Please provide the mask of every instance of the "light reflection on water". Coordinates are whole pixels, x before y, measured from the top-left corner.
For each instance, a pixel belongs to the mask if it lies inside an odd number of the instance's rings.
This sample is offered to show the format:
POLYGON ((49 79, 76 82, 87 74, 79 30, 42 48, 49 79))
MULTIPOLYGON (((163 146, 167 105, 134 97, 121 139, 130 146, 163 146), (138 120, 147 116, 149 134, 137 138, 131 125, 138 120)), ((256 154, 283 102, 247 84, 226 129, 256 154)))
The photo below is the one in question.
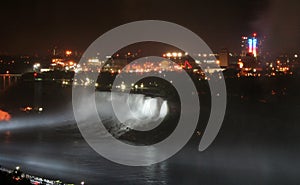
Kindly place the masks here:
POLYGON ((4 136, 5 134, 4 141, 5 144, 9 144, 10 142, 11 136, 11 132, 9 131, 5 131, 5 132, 4 136))
MULTIPOLYGON (((188 146, 168 160, 158 164, 144 167, 129 167, 113 163, 101 157, 89 147, 81 137, 78 130, 61 127, 60 129, 46 128, 35 130, 3 132, 0 133, 0 164, 7 167, 13 168, 18 165, 25 171, 34 175, 39 175, 49 177, 47 178, 61 179, 67 182, 79 182, 83 180, 91 184, 97 185, 102 184, 180 184, 243 184, 243 182, 249 182, 249 184, 270 184, 275 181, 281 184, 283 180, 282 176, 289 178, 288 182, 296 182, 297 178, 297 163, 299 166, 299 160, 292 160, 288 157, 296 159, 287 151, 279 150, 275 148, 262 146, 258 145, 252 149, 246 146, 214 145, 206 151, 200 153, 196 150, 196 146, 188 146)), ((151 158, 155 157, 155 148, 150 148, 146 154, 151 158)))
MULTIPOLYGON (((164 176, 166 169, 166 164, 155 165, 142 168, 138 167, 136 168, 119 165, 108 161, 97 154, 85 143, 83 139, 78 139, 74 133, 70 133, 64 132, 64 136, 59 136, 54 132, 47 130, 40 130, 35 136, 30 138, 31 132, 19 132, 14 134, 15 137, 8 143, 4 141, 0 143, 1 147, 0 152, 1 150, 0 158, 1 164, 12 168, 17 165, 21 166, 23 170, 34 175, 38 175, 63 179, 69 182, 78 182, 84 180, 90 184, 126 182, 129 184, 135 184, 133 178, 138 184, 142 182, 151 182, 164 183, 166 180, 164 176), (77 141, 76 142, 72 141, 72 138, 77 141), (26 141, 22 139, 26 137, 26 141)), ((151 158, 156 155, 153 149, 144 154, 151 158)))
MULTIPOLYGON (((12 168, 16 166, 21 166, 24 171, 36 175, 45 176, 49 178, 57 178, 71 182, 79 182, 83 180, 92 184, 99 184, 99 181, 107 183, 115 183, 124 181, 131 184, 133 179, 137 180, 137 184, 144 182, 166 183, 164 168, 165 164, 143 168, 132 168, 116 164, 106 160, 93 151, 81 136, 74 119, 72 115, 72 110, 70 109, 61 114, 56 113, 52 114, 36 114, 32 113, 13 118, 10 122, 3 122, 0 126, 0 164, 12 168)), ((163 118, 167 114, 166 102, 158 99, 145 98, 143 95, 136 95, 136 101, 131 97, 132 101, 139 104, 137 105, 131 104, 133 111, 137 111, 143 120, 147 115, 151 119, 157 117, 163 118), (141 104, 145 104, 144 109, 137 109, 141 104), (156 108, 153 110, 146 110, 148 106, 156 108), (149 105, 154 104, 155 106, 149 105)), ((150 160, 155 159, 156 151, 155 147, 149 147, 144 155, 150 160)), ((112 112, 102 101, 101 108, 105 107, 104 113, 112 112)), ((126 113, 126 120, 134 118, 126 113)), ((150 122, 146 120, 145 124, 150 122)))
MULTIPOLYGON (((77 183, 83 180, 89 184, 176 184, 195 184, 224 185, 231 184, 235 185, 248 184, 287 184, 296 185, 299 181, 299 168, 300 164, 299 155, 299 129, 297 122, 298 114, 288 114, 295 123, 294 128, 287 122, 277 116, 270 121, 270 116, 260 116, 254 108, 240 105, 234 111, 229 110, 235 113, 229 120, 225 120, 223 129, 213 145, 205 151, 201 153, 197 151, 197 145, 188 146, 168 160, 161 163, 145 167, 129 167, 113 163, 101 157, 88 146, 81 136, 72 117, 65 114, 46 117, 27 117, 23 119, 13 118, 12 123, 1 123, 0 136, 0 165, 12 168, 18 165, 26 172, 36 175, 77 183), (16 122, 20 125, 19 129, 14 128, 16 122), (34 127, 46 122, 44 126, 34 127)), ((264 114, 275 114, 267 111, 268 105, 260 105, 258 110, 264 114)), ((151 158, 155 157, 155 148, 150 148, 145 155, 151 158)))

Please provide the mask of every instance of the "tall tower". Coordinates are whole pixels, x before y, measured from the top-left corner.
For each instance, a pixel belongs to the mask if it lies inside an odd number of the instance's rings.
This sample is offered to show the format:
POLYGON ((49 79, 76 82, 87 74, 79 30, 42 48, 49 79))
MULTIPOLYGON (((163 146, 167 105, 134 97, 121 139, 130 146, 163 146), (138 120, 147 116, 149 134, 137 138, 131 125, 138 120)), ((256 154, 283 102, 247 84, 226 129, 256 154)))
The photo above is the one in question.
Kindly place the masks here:
POLYGON ((258 56, 260 52, 259 51, 260 42, 258 42, 257 35, 258 34, 254 33, 252 35, 248 37, 244 36, 242 37, 241 46, 242 51, 241 56, 252 55, 255 57, 257 57, 258 56))
POLYGON ((241 56, 246 56, 246 55, 248 52, 248 37, 244 36, 242 36, 241 41, 241 56))
POLYGON ((221 68, 222 67, 228 67, 229 63, 229 54, 228 50, 224 48, 224 50, 223 48, 219 54, 219 58, 221 68))
POLYGON ((254 32, 252 38, 250 38, 252 37, 248 38, 248 53, 254 54, 252 55, 255 57, 257 57, 258 46, 257 37, 256 39, 257 34, 255 33, 254 32))

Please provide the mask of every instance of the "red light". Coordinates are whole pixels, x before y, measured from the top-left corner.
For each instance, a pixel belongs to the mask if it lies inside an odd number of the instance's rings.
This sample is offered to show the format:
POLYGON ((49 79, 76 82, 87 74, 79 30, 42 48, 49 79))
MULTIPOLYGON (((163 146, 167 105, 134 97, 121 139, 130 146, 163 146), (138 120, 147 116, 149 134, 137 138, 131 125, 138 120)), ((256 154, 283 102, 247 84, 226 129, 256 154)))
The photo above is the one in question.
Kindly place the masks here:
POLYGON ((35 71, 34 76, 34 77, 38 77, 36 76, 38 75, 35 71))
POLYGON ((192 67, 190 63, 186 60, 184 63, 185 64, 181 67, 187 69, 185 68, 190 69, 192 68, 192 67))
POLYGON ((255 33, 253 33, 253 36, 256 37, 258 35, 255 33))

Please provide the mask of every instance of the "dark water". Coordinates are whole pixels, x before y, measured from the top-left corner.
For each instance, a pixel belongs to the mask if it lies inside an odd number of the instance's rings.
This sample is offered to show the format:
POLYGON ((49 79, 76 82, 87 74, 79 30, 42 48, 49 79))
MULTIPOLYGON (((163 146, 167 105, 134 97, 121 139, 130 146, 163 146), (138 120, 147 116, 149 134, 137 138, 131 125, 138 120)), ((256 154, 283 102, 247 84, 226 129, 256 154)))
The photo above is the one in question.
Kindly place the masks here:
MULTIPOLYGON (((270 184, 298 185, 300 181, 300 127, 299 123, 300 102, 297 94, 297 87, 290 85, 296 89, 291 89, 288 96, 277 96, 260 100, 257 96, 246 96, 242 98, 233 95, 229 97, 227 111, 221 131, 212 145, 203 152, 196 151, 200 137, 195 133, 188 145, 175 155, 164 162, 146 167, 130 167, 117 164, 104 159, 91 149, 81 136, 73 120, 71 106, 61 99, 68 100, 69 90, 51 91, 52 86, 43 86, 44 92, 41 96, 42 102, 47 111, 42 114, 23 114, 12 108, 13 116, 12 123, 0 123, 4 124, 33 125, 31 126, 0 130, 0 164, 6 167, 13 168, 18 165, 25 171, 33 175, 37 175, 77 184, 83 180, 90 184, 170 184, 237 185, 270 184), (50 94, 59 100, 60 106, 44 98, 50 94)), ((22 105, 35 100, 29 99, 31 90, 27 90, 30 93, 22 92, 23 98, 19 98, 22 105)), ((15 91, 11 91, 4 102, 14 98, 15 91)), ((153 153, 144 155, 155 155, 155 148, 153 153)), ((17 103, 13 103, 12 107, 16 107, 17 103)))
POLYGON ((221 137, 208 149, 203 152, 198 152, 196 145, 191 144, 167 161, 147 167, 129 167, 113 163, 101 157, 88 146, 80 136, 79 132, 72 131, 65 128, 54 128, 48 127, 44 128, 35 128, 34 130, 1 132, 1 151, 0 160, 2 165, 13 168, 18 165, 26 172, 36 175, 45 176, 49 178, 62 179, 68 182, 73 182, 77 183, 83 180, 91 184, 143 184, 147 183, 156 184, 299 184, 299 168, 300 164, 299 155, 299 149, 297 144, 281 142, 277 143, 276 138, 273 144, 268 144, 269 141, 261 141, 257 139, 255 135, 234 139, 238 134, 231 133, 231 139, 226 143, 219 141, 221 137))

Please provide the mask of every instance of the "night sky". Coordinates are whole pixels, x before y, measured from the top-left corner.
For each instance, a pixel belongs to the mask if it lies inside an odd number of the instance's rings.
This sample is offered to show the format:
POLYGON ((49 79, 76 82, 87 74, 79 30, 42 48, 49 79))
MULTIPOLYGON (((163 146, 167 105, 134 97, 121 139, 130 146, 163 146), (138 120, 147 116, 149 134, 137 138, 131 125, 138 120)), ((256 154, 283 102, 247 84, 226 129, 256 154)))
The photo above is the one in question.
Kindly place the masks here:
POLYGON ((284 0, 226 0, 222 1, 210 0, 187 1, 126 0, 80 1, 47 0, 25 1, 6 0, 1 2, 0 9, 1 24, 0 35, 0 54, 46 54, 48 50, 55 46, 62 48, 67 48, 80 51, 84 51, 95 39, 105 32, 117 26, 133 21, 149 19, 155 19, 169 21, 179 24, 186 27, 199 35, 214 51, 218 51, 223 48, 227 48, 232 51, 239 52, 240 40, 241 36, 256 32, 261 35, 267 36, 266 48, 274 53, 287 52, 300 52, 300 1, 284 0))

